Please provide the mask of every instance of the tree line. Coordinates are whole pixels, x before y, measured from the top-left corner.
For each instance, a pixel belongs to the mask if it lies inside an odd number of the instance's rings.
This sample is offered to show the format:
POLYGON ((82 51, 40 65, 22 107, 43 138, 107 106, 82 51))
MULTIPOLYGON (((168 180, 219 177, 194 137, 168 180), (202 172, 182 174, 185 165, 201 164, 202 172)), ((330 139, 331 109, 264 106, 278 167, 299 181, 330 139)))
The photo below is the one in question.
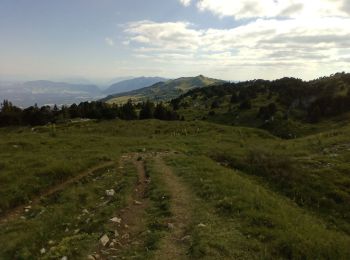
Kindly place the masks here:
POLYGON ((71 119, 81 118, 103 120, 110 120, 114 119, 131 120, 155 119, 164 120, 179 120, 179 115, 162 102, 157 104, 149 101, 135 104, 130 100, 126 103, 122 105, 108 104, 104 102, 97 101, 91 102, 82 102, 79 104, 73 104, 69 106, 44 106, 40 107, 36 105, 23 109, 13 105, 9 100, 5 100, 1 103, 0 110, 0 126, 20 126, 31 125, 29 126, 45 125, 49 123, 59 123, 71 119))

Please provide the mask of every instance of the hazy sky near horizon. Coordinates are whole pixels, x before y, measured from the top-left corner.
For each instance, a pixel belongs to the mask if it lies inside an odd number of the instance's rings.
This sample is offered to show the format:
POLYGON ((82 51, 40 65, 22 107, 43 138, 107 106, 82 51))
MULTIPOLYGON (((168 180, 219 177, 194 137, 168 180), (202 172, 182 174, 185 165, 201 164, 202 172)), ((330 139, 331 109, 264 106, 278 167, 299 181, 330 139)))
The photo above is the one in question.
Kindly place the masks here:
POLYGON ((47 79, 72 77, 93 78, 110 78, 124 76, 161 76, 171 78, 203 74, 208 76, 230 80, 241 80, 257 78, 271 79, 286 76, 291 76, 310 79, 340 71, 350 71, 350 0, 159 0, 0 0, 0 78, 16 78, 47 79))

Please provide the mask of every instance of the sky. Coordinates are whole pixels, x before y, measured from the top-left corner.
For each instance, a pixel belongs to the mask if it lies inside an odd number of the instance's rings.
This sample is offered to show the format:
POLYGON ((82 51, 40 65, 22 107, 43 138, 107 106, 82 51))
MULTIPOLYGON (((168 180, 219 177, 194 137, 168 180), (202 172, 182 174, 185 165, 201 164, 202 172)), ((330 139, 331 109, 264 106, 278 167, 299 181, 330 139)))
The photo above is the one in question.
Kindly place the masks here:
POLYGON ((0 0, 0 79, 58 79, 69 78, 102 79, 129 76, 160 76, 169 78, 202 75, 228 80, 271 79, 289 76, 305 79, 311 79, 337 72, 350 71, 350 0, 104 0, 0 0))

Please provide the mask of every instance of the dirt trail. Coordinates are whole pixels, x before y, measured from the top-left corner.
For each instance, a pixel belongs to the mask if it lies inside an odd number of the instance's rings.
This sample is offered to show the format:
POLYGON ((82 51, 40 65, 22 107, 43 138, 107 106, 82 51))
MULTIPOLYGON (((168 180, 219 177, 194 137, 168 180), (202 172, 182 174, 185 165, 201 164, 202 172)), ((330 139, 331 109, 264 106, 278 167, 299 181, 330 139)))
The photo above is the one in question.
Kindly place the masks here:
POLYGON ((171 168, 166 165, 162 158, 158 156, 156 159, 156 164, 159 171, 161 171, 163 180, 171 196, 171 210, 173 217, 168 221, 173 226, 169 234, 161 241, 159 250, 155 254, 155 259, 159 260, 176 259, 188 259, 187 254, 188 249, 191 238, 186 232, 186 230, 190 223, 192 214, 191 202, 193 199, 190 192, 187 188, 185 184, 183 184, 181 179, 172 172, 171 168))
POLYGON ((0 224, 2 224, 16 219, 19 218, 24 211, 27 206, 34 206, 40 203, 41 198, 46 197, 65 189, 68 186, 76 182, 98 170, 115 165, 117 163, 113 162, 106 162, 104 163, 99 165, 82 172, 78 175, 67 180, 55 186, 51 187, 46 190, 45 190, 31 199, 32 202, 30 204, 26 204, 20 205, 10 210, 5 212, 4 214, 0 216, 0 224))
POLYGON ((120 219, 120 223, 114 223, 111 221, 109 225, 109 229, 114 232, 113 236, 109 236, 109 243, 105 246, 100 245, 97 255, 99 255, 99 259, 119 259, 121 250, 123 252, 133 246, 137 246, 143 243, 139 235, 145 231, 147 224, 145 214, 150 202, 149 198, 146 197, 146 192, 149 181, 146 176, 144 162, 137 159, 141 156, 137 154, 123 156, 123 164, 127 161, 132 161, 137 170, 138 176, 138 181, 133 193, 127 201, 127 206, 114 216, 120 219))

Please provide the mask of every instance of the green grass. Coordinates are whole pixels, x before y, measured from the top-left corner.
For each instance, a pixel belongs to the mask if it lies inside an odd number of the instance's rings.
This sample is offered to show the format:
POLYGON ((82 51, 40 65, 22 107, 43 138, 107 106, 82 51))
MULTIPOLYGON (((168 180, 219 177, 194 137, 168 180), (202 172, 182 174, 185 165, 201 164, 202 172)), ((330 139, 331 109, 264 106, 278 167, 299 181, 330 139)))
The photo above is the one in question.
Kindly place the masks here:
MULTIPOLYGON (((348 257, 344 244, 349 242, 350 224, 350 180, 348 163, 350 159, 350 126, 347 120, 331 123, 332 128, 328 130, 324 124, 317 125, 322 132, 293 140, 280 139, 263 130, 222 125, 199 121, 179 122, 164 122, 153 120, 125 122, 118 120, 106 122, 88 122, 58 125, 53 136, 50 127, 24 128, 0 128, 0 208, 2 212, 24 203, 43 191, 72 177, 89 168, 110 160, 115 161, 123 154, 142 150, 151 151, 171 150, 187 155, 172 162, 174 170, 182 176, 200 199, 195 203, 198 221, 192 224, 193 243, 190 255, 195 258, 252 258, 256 256, 263 258, 335 258, 348 257), (198 222, 205 223, 210 231, 198 228, 198 222)), ((34 215, 2 225, 0 229, 0 258, 11 259, 16 257, 24 259, 37 258, 42 248, 58 247, 52 254, 66 254, 75 257, 86 256, 84 246, 96 244, 103 230, 103 224, 109 214, 123 205, 123 200, 135 178, 134 169, 129 167, 126 178, 117 171, 118 183, 126 185, 118 196, 118 204, 108 209, 96 212, 96 224, 91 226, 79 222, 76 218, 84 208, 90 209, 96 204, 104 190, 109 189, 111 176, 103 174, 106 179, 94 181, 89 177, 81 184, 76 184, 44 201, 41 205, 31 211, 34 215), (61 223, 69 223, 73 226, 67 235, 61 223), (47 246, 49 240, 54 240, 54 245, 47 246), (76 229, 81 229, 77 234, 72 233, 76 229), (37 215, 44 208, 44 213, 37 215)), ((160 203, 159 197, 167 193, 151 162, 147 162, 147 169, 153 180, 149 194, 153 205, 148 213, 150 235, 142 237, 149 248, 155 248, 165 231, 162 221, 168 202, 160 203)), ((142 248, 138 248, 139 255, 149 257, 142 248)))
POLYGON ((115 211, 125 206, 126 197, 130 194, 131 188, 136 181, 136 174, 135 170, 130 164, 123 172, 114 168, 108 168, 97 171, 59 193, 44 199, 40 205, 35 205, 29 212, 24 214, 25 219, 16 220, 2 226, 0 230, 0 258, 5 259, 36 259, 41 258, 46 259, 59 258, 65 256, 76 259, 79 258, 85 259, 91 249, 91 246, 95 245, 101 235, 108 231, 106 228, 106 224, 115 211), (115 197, 106 197, 105 192, 108 189, 115 189, 116 193, 115 197), (46 248, 46 254, 40 255, 40 249, 46 248))
MULTIPOLYGON (((215 209, 215 214, 223 219, 220 223, 223 227, 231 222, 240 223, 239 230, 245 237, 240 240, 238 244, 247 244, 245 240, 251 241, 252 245, 256 245, 256 250, 265 258, 310 259, 346 259, 350 257, 350 238, 343 233, 328 229, 326 223, 306 211, 299 208, 292 201, 266 189, 256 182, 243 177, 241 173, 223 168, 206 157, 195 157, 191 158, 184 156, 171 160, 174 168, 193 188, 198 196, 210 206, 215 209), (263 249, 259 243, 264 244, 263 249)), ((199 245, 215 241, 221 252, 226 253, 229 258, 231 253, 236 252, 227 238, 237 236, 235 229, 227 229, 233 232, 222 239, 213 239, 215 235, 204 237, 198 236, 199 245)), ((203 250, 194 248, 194 252, 206 253, 206 249, 211 247, 205 245, 203 250)), ((250 250, 243 250, 244 253, 250 250)))

